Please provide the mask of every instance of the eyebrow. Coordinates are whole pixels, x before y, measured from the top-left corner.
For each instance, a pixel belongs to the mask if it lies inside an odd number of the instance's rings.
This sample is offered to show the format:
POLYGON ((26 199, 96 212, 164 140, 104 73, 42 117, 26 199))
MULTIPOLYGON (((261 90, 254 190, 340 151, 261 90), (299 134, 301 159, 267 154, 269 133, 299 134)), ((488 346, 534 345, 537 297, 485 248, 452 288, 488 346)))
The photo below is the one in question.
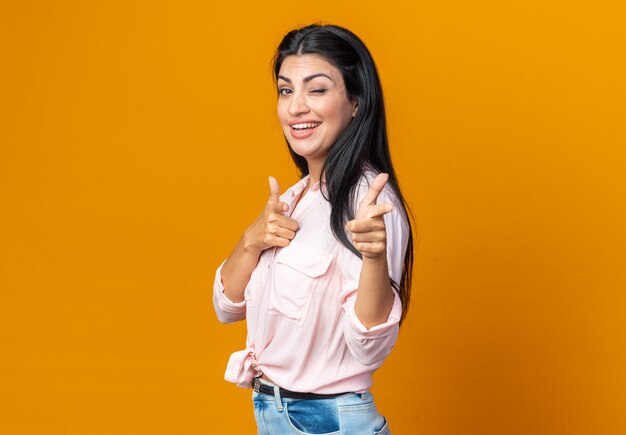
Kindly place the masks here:
MULTIPOLYGON (((322 76, 327 78, 334 82, 334 80, 328 75, 324 73, 317 73, 306 77, 303 80, 304 83, 308 82, 317 77, 322 76)), ((277 77, 289 83, 293 82, 288 78, 284 76, 280 75, 277 77)))

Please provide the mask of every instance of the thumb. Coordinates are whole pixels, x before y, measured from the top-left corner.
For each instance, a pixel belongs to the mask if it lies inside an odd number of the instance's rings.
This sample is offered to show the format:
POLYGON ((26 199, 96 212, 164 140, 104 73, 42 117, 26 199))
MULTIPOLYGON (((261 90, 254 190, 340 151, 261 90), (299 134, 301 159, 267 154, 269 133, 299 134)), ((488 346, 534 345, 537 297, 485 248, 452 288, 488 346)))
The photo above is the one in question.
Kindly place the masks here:
POLYGON ((269 180, 270 194, 268 200, 268 204, 272 205, 273 210, 280 213, 284 211, 289 207, 285 204, 280 201, 280 188, 277 180, 272 176, 268 176, 269 180))
POLYGON ((273 176, 269 176, 269 182, 270 194, 268 204, 269 202, 273 203, 277 203, 279 200, 280 193, 280 189, 279 185, 277 181, 273 176))

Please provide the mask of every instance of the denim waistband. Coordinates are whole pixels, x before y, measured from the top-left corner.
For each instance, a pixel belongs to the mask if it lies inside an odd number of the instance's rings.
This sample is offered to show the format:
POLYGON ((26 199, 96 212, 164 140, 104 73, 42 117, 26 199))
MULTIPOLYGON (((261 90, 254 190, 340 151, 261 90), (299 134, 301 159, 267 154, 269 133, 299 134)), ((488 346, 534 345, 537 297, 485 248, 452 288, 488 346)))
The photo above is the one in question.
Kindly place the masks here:
POLYGON ((310 398, 305 398, 287 397, 291 392, 282 388, 275 384, 259 377, 253 379, 253 388, 257 381, 258 383, 264 391, 259 391, 261 388, 254 388, 254 393, 253 395, 255 399, 276 401, 280 408, 280 402, 288 402, 298 400, 335 400, 340 404, 344 402, 351 403, 358 397, 359 401, 364 400, 372 399, 371 393, 367 390, 359 393, 353 392, 340 393, 327 395, 319 394, 312 394, 310 398))

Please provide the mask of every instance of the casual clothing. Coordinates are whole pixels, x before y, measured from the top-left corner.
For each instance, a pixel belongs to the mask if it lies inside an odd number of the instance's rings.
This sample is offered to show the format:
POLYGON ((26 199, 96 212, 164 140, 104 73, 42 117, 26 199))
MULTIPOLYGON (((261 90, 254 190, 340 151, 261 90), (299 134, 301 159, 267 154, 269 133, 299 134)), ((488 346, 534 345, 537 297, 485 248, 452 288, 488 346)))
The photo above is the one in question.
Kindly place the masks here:
MULTIPOLYGON (((246 287, 243 301, 234 303, 225 296, 220 272, 225 261, 218 267, 214 281, 213 302, 219 320, 224 323, 247 319, 247 348, 231 355, 224 378, 242 387, 250 388, 252 378, 263 373, 276 384, 288 390, 324 394, 351 392, 367 392, 372 385, 372 373, 380 367, 396 342, 402 309, 399 295, 394 291, 393 307, 386 322, 367 329, 359 320, 353 310, 363 261, 335 239, 330 226, 330 203, 323 197, 321 188, 325 190, 325 181, 315 183, 293 209, 294 204, 309 182, 307 175, 281 195, 280 199, 291 206, 285 214, 298 221, 299 228, 287 247, 272 247, 263 251, 246 287)), ((395 208, 384 216, 387 236, 387 258, 390 277, 399 284, 409 235, 407 218, 398 198, 389 185, 385 185, 376 203, 392 203, 395 208)), ((369 189, 369 185, 377 174, 369 166, 359 181, 354 210, 369 189)))
MULTIPOLYGON (((378 412, 372 396, 369 392, 358 393, 347 393, 331 399, 309 400, 303 400, 280 397, 280 394, 271 395, 261 394, 253 390, 252 397, 254 405, 254 413, 259 435, 294 434, 307 434, 312 433, 330 435, 361 435, 365 434, 380 435, 390 435, 389 425, 384 417, 378 412)), ((272 385, 271 383, 260 380, 265 384, 272 385)))

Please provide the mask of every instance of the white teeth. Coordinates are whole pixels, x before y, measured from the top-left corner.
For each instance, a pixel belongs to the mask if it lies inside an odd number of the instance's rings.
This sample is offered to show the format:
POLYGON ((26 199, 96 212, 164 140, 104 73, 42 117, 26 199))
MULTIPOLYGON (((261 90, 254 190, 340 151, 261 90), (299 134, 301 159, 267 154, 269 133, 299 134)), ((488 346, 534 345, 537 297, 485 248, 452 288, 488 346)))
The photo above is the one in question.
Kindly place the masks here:
POLYGON ((316 127, 321 124, 319 123, 301 123, 293 125, 292 124, 292 128, 297 129, 301 129, 312 128, 316 127))

